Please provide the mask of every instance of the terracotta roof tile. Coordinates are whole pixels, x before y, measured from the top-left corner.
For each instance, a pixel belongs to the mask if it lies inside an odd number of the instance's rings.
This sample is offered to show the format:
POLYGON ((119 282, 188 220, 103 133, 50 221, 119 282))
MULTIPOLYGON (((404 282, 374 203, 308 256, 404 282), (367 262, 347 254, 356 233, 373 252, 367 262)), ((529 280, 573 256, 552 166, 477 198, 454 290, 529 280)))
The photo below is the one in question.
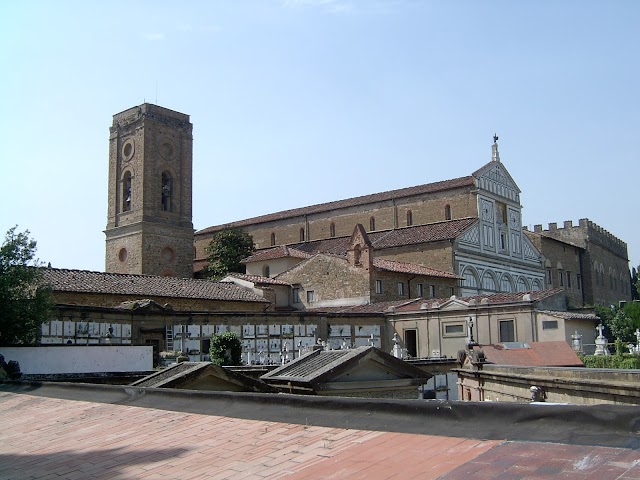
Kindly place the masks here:
POLYGON ((384 314, 390 307, 397 308, 408 307, 414 310, 418 310, 424 301, 421 297, 416 299, 388 301, 372 303, 362 305, 333 307, 327 307, 312 309, 307 309, 307 311, 316 312, 338 313, 357 314, 384 314))
POLYGON ((249 263, 276 259, 290 257, 304 259, 311 257, 312 255, 296 248, 285 246, 283 245, 257 251, 253 254, 245 259, 243 259, 241 263, 249 263))
MULTIPOLYGON (((356 306, 332 307, 309 309, 309 311, 336 313, 385 313, 392 307, 396 313, 422 310, 425 304, 428 309, 434 308, 436 304, 441 305, 451 300, 451 298, 428 299, 416 298, 416 299, 387 301, 385 302, 379 302, 356 306)), ((539 301, 557 294, 563 291, 562 289, 549 289, 549 290, 509 293, 498 293, 490 295, 482 295, 457 298, 459 300, 466 302, 473 300, 479 305, 482 299, 486 298, 489 305, 505 304, 512 303, 521 302, 524 295, 530 295, 531 301, 534 302, 539 301)))
POLYGON ((309 254, 323 253, 341 255, 346 255, 346 253, 350 247, 350 236, 346 237, 341 237, 326 239, 311 241, 294 245, 294 248, 309 254))
POLYGON ((307 382, 311 384, 328 381, 335 381, 347 371, 352 369, 356 370, 365 363, 368 358, 380 363, 384 362, 387 375, 391 373, 403 378, 416 378, 421 379, 430 377, 430 374, 383 351, 371 346, 361 346, 356 348, 340 350, 315 350, 300 357, 263 375, 261 379, 269 382, 273 380, 299 382, 307 382))
MULTIPOLYGON (((454 239, 470 226, 476 222, 477 218, 470 217, 461 219, 439 222, 423 225, 407 227, 391 230, 372 232, 367 234, 374 248, 379 249, 454 239)), ((318 253, 345 255, 350 248, 351 236, 347 236, 311 241, 284 246, 273 247, 257 251, 242 262, 247 263, 268 260, 290 256, 297 258, 307 258, 318 253)))
POLYGON ((476 222, 478 218, 472 217, 467 218, 434 223, 423 225, 401 228, 385 232, 375 232, 368 235, 375 249, 387 248, 431 242, 455 239, 470 226, 476 222))
POLYGON ((195 273, 199 272, 204 269, 209 265, 209 261, 206 259, 195 259, 193 263, 193 272, 195 273))
POLYGON ((446 190, 475 185, 475 181, 473 176, 466 176, 458 178, 410 187, 362 196, 304 207, 287 210, 220 225, 210 227, 197 231, 195 235, 202 235, 228 228, 242 227, 255 224, 279 220, 298 216, 307 215, 372 203, 446 190))
POLYGON ((435 277, 457 279, 462 279, 455 274, 426 267, 419 265, 409 263, 392 261, 382 259, 374 258, 373 263, 374 266, 379 269, 393 272, 405 273, 435 277))
POLYGON ((541 310, 540 313, 544 313, 549 315, 558 317, 564 319, 571 319, 590 320, 597 321, 601 320, 600 317, 595 314, 578 312, 555 311, 551 311, 541 310))
POLYGON ((249 291, 231 283, 169 277, 108 273, 78 270, 42 268, 44 281, 52 287, 54 291, 85 293, 130 295, 217 300, 255 302, 267 302, 264 299, 249 291))
MULTIPOLYGON (((525 295, 529 295, 531 302, 536 302, 550 297, 563 291, 563 289, 558 288, 537 291, 517 292, 503 292, 492 294, 488 294, 464 297, 459 297, 456 299, 468 303, 474 300, 479 306, 483 299, 487 299, 488 305, 506 304, 522 302, 525 295)), ((423 304, 428 308, 435 308, 436 304, 441 306, 452 298, 441 298, 439 299, 433 299, 423 300, 419 305, 410 305, 397 307, 395 311, 409 311, 421 309, 423 304)))
POLYGON ((237 273, 230 273, 228 276, 251 282, 255 284, 272 285, 277 285, 290 286, 290 284, 286 282, 281 281, 274 278, 260 276, 256 275, 252 275, 237 273))
POLYGON ((483 351, 488 362, 500 365, 525 366, 570 367, 580 367, 585 366, 566 341, 553 341, 551 342, 531 342, 525 343, 523 348, 511 347, 509 343, 505 344, 483 345, 475 348, 483 351))

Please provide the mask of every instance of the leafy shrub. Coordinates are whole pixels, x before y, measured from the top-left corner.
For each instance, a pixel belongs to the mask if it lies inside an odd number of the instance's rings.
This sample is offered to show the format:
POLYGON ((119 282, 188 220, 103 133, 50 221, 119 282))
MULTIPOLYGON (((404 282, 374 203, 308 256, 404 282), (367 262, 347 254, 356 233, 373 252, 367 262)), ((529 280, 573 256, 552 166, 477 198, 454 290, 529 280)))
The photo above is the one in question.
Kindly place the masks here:
POLYGON ((242 361, 242 345, 238 336, 232 332, 228 332, 223 334, 215 335, 212 337, 210 345, 210 354, 211 362, 217 365, 226 366, 240 365, 242 361))
POLYGON ((640 369, 640 356, 628 354, 624 354, 620 355, 598 356, 592 355, 586 356, 582 356, 581 359, 587 368, 600 368, 623 369, 640 369))

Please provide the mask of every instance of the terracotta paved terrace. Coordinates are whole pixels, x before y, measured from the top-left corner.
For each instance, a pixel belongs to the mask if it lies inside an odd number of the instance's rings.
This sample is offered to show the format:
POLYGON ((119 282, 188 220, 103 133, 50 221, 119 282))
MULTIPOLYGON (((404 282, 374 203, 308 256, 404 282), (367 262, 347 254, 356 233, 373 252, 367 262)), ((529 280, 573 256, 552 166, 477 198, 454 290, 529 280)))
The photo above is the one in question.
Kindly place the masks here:
MULTIPOLYGON (((0 479, 276 479, 530 479, 556 478, 571 479, 640 479, 640 450, 632 439, 630 448, 593 445, 496 439, 484 440, 482 431, 469 431, 466 437, 317 425, 312 422, 291 423, 195 412, 184 391, 178 399, 127 390, 129 397, 123 399, 111 391, 75 390, 69 395, 63 389, 23 388, 0 386, 0 479), (186 411, 173 406, 184 402, 186 411)), ((223 402, 203 395, 197 401, 206 404, 205 412, 215 404, 222 410, 238 411, 237 402, 226 396, 223 402)), ((299 421, 301 408, 284 405, 284 413, 299 421)), ((259 416, 275 407, 265 406, 259 416)), ((359 402, 359 406, 371 407, 370 402, 359 402)), ((315 410, 315 416, 323 416, 323 410, 315 410)))

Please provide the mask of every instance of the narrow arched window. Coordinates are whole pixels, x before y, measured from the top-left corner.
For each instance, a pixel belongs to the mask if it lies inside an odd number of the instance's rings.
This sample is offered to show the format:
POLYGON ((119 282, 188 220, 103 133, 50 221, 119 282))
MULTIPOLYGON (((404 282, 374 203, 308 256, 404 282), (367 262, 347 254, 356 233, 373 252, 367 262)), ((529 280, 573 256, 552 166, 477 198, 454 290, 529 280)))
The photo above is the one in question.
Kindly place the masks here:
POLYGON ((411 226, 413 223, 412 212, 411 210, 407 210, 406 215, 406 224, 407 226, 411 226))
POLYGON ((371 231, 375 231, 376 226, 375 223, 375 217, 371 216, 369 220, 370 226, 369 230, 371 231))
POLYGON ((330 225, 330 237, 332 238, 336 236, 336 230, 335 223, 332 222, 330 225))
POLYGON ((270 269, 269 265, 264 265, 263 270, 263 277, 267 277, 266 278, 270 277, 270 269))
POLYGON ((122 188, 122 212, 131 211, 132 199, 132 187, 131 174, 128 170, 124 175, 123 179, 122 188))
POLYGON ((452 217, 451 213, 451 209, 450 205, 447 204, 445 207, 445 220, 451 220, 452 217))
POLYGON ((270 242, 271 246, 275 246, 276 244, 276 235, 273 231, 270 236, 270 242))
POLYGON ((304 228, 300 228, 300 232, 299 230, 300 236, 300 240, 301 242, 305 241, 305 232, 304 228))
POLYGON ((361 249, 359 245, 356 245, 354 248, 354 265, 360 265, 361 263, 361 249))
POLYGON ((171 175, 167 172, 163 172, 162 177, 162 211, 171 211, 172 207, 172 182, 171 175))

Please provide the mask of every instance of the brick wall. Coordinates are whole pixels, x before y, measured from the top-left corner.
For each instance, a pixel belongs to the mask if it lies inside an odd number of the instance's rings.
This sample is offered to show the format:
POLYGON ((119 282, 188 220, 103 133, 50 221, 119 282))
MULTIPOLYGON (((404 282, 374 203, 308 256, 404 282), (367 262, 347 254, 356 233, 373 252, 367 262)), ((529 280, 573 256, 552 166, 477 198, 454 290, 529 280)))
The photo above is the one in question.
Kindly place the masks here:
POLYGON ((585 305, 607 305, 616 304, 621 300, 630 301, 631 297, 627 248, 627 244, 601 227, 587 219, 580 219, 579 224, 574 226, 572 221, 565 221, 561 228, 555 223, 550 223, 548 230, 543 230, 542 225, 534 225, 534 233, 544 236, 575 244, 584 248, 581 259, 583 297, 585 305))
MULTIPOLYGON (((271 246, 271 234, 275 233, 277 245, 300 243, 300 229, 304 231, 305 241, 330 238, 331 224, 335 224, 335 237, 351 235, 356 224, 361 223, 367 232, 371 231, 370 224, 371 218, 375 218, 375 231, 407 226, 407 210, 411 210, 413 225, 426 224, 445 220, 445 206, 450 206, 452 219, 471 217, 477 217, 477 198, 468 186, 441 192, 398 199, 394 201, 374 202, 359 206, 331 210, 324 212, 244 226, 243 230, 252 235, 257 248, 266 248, 271 246)), ((211 234, 201 234, 195 236, 196 254, 197 258, 206 258, 204 250, 211 239, 211 234)))
POLYGON ((376 257, 381 258, 420 265, 439 270, 451 273, 455 273, 453 255, 453 246, 451 242, 447 241, 443 242, 434 242, 420 245, 419 247, 415 246, 409 246, 394 248, 390 248, 376 251, 376 257))
POLYGON ((402 299, 419 298, 417 297, 430 298, 431 287, 433 286, 434 292, 433 298, 448 298, 453 294, 458 296, 459 290, 457 279, 450 279, 434 277, 422 276, 378 270, 376 269, 373 276, 373 284, 371 298, 373 302, 381 302, 402 299), (376 279, 382 281, 382 293, 376 293, 375 284, 376 279), (403 283, 404 295, 399 295, 399 283, 403 283), (418 285, 422 285, 423 292, 421 296, 418 285))
POLYGON ((581 257, 583 249, 572 245, 565 242, 544 236, 537 232, 531 232, 525 231, 527 236, 538 250, 542 253, 546 260, 545 271, 545 282, 546 288, 564 288, 568 307, 571 308, 581 308, 584 304, 583 300, 584 284, 584 279, 582 278, 581 257), (548 281, 551 276, 551 282, 548 281))
POLYGON ((291 284, 295 287, 300 284, 300 299, 305 308, 315 308, 318 303, 340 299, 358 299, 369 298, 371 287, 369 274, 364 268, 352 266, 343 258, 327 255, 316 255, 279 276, 277 279, 291 284), (307 301, 307 291, 313 291, 314 299, 311 303, 307 301))

